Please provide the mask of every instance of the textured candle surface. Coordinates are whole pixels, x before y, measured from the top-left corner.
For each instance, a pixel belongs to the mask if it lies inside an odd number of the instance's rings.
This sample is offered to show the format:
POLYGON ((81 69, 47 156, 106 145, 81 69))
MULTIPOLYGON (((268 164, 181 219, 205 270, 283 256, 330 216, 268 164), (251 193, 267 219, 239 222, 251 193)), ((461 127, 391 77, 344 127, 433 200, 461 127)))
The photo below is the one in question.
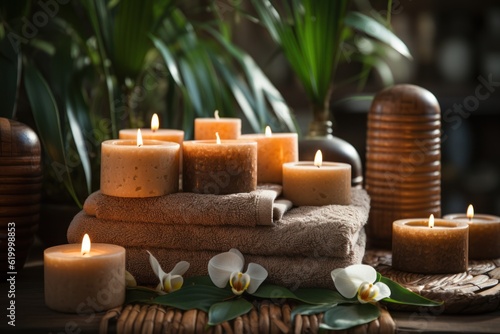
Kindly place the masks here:
POLYGON ((241 132, 241 119, 237 118, 196 118, 194 122, 194 140, 212 140, 216 139, 216 131, 219 135, 220 139, 226 139, 231 140, 240 138, 241 132))
POLYGON ((237 140, 223 140, 219 145, 213 140, 211 141, 185 141, 183 147, 183 191, 190 192, 210 194, 226 194, 248 192, 255 190, 257 186, 257 146, 256 142, 237 140))
POLYGON ((469 224, 469 259, 481 260, 484 259, 493 259, 500 258, 500 217, 486 214, 475 214, 473 218, 469 220, 465 214, 451 214, 443 217, 445 219, 462 222, 469 224))
POLYGON ((351 200, 351 165, 343 163, 323 162, 321 167, 314 166, 313 162, 298 162, 296 163, 287 163, 283 164, 283 196, 291 201, 296 206, 304 206, 311 205, 315 206, 332 204, 349 205, 351 200))
POLYGON ((468 264, 468 225, 464 223, 447 220, 435 219, 435 226, 432 228, 428 227, 428 221, 423 218, 409 219, 398 220, 393 223, 392 240, 392 265, 394 269, 409 272, 427 274, 434 274, 457 273, 466 271, 468 264))
POLYGON ((122 197, 152 197, 177 192, 179 187, 179 151, 180 145, 176 143, 150 140, 145 140, 143 145, 138 147, 135 140, 110 140, 102 143, 101 158, 101 193, 108 195, 122 197))
POLYGON ((94 243, 89 254, 81 255, 81 244, 70 244, 57 246, 49 248, 44 251, 44 280, 45 302, 48 307, 56 311, 76 313, 99 312, 122 305, 125 299, 125 248, 115 245, 94 243))
POLYGON ((258 153, 257 164, 257 183, 273 183, 280 184, 282 183, 283 163, 294 162, 298 162, 298 135, 295 133, 274 133, 269 136, 262 134, 246 134, 239 137, 242 139, 249 140, 253 140, 257 142, 257 149, 258 153))

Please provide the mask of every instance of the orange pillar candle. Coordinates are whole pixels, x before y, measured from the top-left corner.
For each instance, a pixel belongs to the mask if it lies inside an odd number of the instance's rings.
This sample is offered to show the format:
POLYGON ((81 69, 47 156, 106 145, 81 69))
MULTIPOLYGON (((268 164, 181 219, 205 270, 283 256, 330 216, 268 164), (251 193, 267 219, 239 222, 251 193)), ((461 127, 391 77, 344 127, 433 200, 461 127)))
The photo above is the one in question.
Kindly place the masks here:
POLYGON ((108 244, 90 244, 90 240, 86 234, 82 244, 66 244, 47 248, 44 252, 44 281, 45 303, 49 308, 57 311, 82 314, 88 312, 101 312, 122 305, 125 299, 125 249, 120 246, 108 244))
MULTIPOLYGON (((184 131, 175 129, 159 129, 159 120, 157 114, 153 114, 151 122, 151 129, 141 129, 141 132, 143 140, 155 140, 175 142, 182 145, 184 138, 184 131)), ((119 131, 119 139, 136 139, 137 129, 123 129, 119 131)))
POLYGON ((280 184, 282 183, 283 163, 294 162, 298 162, 298 135, 295 133, 272 133, 269 127, 266 127, 265 134, 246 134, 239 137, 242 139, 249 140, 253 140, 257 142, 258 157, 257 160, 257 183, 275 183, 280 184))
POLYGON ((397 220, 393 223, 392 236, 392 265, 394 269, 407 272, 426 274, 442 274, 457 273, 466 271, 468 266, 468 237, 469 227, 467 223, 441 219, 435 219, 432 214, 428 220, 423 218, 397 220))
POLYGON ((238 140, 221 140, 217 140, 195 141, 185 141, 183 147, 183 191, 207 194, 221 194, 242 193, 256 190, 257 182, 257 142, 238 140))
POLYGON ((468 223, 469 227, 469 259, 479 260, 500 258, 500 217, 486 214, 475 214, 471 204, 467 210, 467 214, 450 214, 443 217, 443 219, 468 223))
POLYGON ((218 115, 218 110, 214 114, 214 118, 196 118, 194 122, 194 140, 215 140, 215 132, 219 133, 220 139, 238 139, 241 134, 241 119, 237 118, 220 118, 218 115))
POLYGON ((293 162, 283 164, 283 196, 290 201, 296 206, 317 206, 334 204, 347 205, 351 204, 351 166, 345 163, 325 162, 322 161, 321 151, 317 151, 314 162, 293 162))
POLYGON ((120 197, 154 197, 177 192, 179 187, 179 155, 180 145, 176 143, 153 140, 143 140, 138 136, 138 140, 112 140, 104 141, 101 145, 101 180, 100 189, 103 194, 120 197))

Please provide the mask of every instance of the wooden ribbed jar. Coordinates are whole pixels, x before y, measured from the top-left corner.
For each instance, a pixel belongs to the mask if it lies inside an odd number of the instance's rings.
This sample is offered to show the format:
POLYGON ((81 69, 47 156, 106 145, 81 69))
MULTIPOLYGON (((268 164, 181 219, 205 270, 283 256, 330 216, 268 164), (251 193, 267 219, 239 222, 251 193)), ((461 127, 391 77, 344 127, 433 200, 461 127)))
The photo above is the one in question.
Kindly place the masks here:
POLYGON ((412 85, 396 85, 380 92, 375 96, 368 115, 365 187, 371 198, 371 207, 368 228, 368 232, 370 244, 377 247, 391 248, 392 224, 395 220, 407 218, 428 218, 431 213, 440 218, 441 212, 441 140, 441 117, 439 104, 434 95, 423 88, 412 85))
POLYGON ((30 248, 34 240, 34 236, 38 226, 42 182, 41 149, 38 137, 32 129, 20 122, 0 117, 0 246, 0 261, 3 275, 9 272, 18 272, 22 269, 30 248), (9 266, 9 260, 14 267, 9 266))

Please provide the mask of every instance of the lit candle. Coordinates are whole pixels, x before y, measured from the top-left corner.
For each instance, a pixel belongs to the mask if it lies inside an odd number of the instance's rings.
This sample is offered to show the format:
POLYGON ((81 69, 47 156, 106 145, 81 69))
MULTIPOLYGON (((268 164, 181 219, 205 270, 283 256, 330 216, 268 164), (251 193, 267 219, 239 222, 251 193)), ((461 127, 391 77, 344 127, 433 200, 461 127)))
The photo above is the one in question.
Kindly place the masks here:
POLYGON ((104 141, 101 146, 101 180, 100 189, 103 194, 120 197, 152 197, 177 192, 179 187, 179 157, 180 145, 177 143, 153 140, 142 140, 141 131, 137 130, 137 140, 112 140, 104 141))
POLYGON ((465 222, 469 224, 469 259, 479 260, 484 259, 493 259, 500 258, 500 217, 486 214, 474 214, 474 210, 472 205, 469 205, 466 214, 452 214, 446 215, 443 219, 455 221, 465 222))
POLYGON ((89 238, 86 234, 81 244, 66 244, 47 248, 44 252, 44 280, 45 302, 48 307, 56 311, 78 313, 99 312, 122 305, 125 299, 125 248, 115 245, 94 243, 91 247, 89 238))
POLYGON ((221 139, 238 139, 241 134, 241 119, 237 118, 222 118, 218 116, 218 111, 215 111, 214 118, 196 118, 194 122, 194 140, 210 140, 214 138, 214 133, 218 132, 221 139))
POLYGON ((222 140, 217 136, 217 140, 189 141, 184 142, 183 149, 183 191, 208 194, 225 194, 249 192, 256 190, 257 180, 257 143, 252 141, 238 140, 222 140))
POLYGON ((296 206, 317 206, 333 204, 349 205, 351 201, 351 167, 349 164, 332 162, 323 162, 321 151, 317 151, 314 162, 292 162, 283 164, 283 196, 288 199, 296 206))
POLYGON ((392 238, 392 265, 394 269, 409 272, 425 274, 436 274, 457 273, 466 271, 468 264, 468 234, 469 228, 467 223, 449 220, 439 219, 435 219, 432 214, 428 220, 423 218, 397 220, 393 223, 392 238))
POLYGON ((240 137, 241 139, 257 141, 258 156, 257 161, 257 179, 258 183, 275 183, 280 184, 282 183, 283 163, 294 162, 298 162, 298 137, 296 133, 275 133, 273 134, 269 126, 267 126, 264 134, 245 134, 240 137))
MULTIPOLYGON (((155 140, 175 142, 182 145, 184 138, 184 131, 175 129, 159 129, 159 119, 157 114, 153 114, 151 121, 151 129, 141 129, 142 138, 146 140, 155 140)), ((136 129, 123 129, 119 131, 119 139, 135 139, 137 131, 136 129)))

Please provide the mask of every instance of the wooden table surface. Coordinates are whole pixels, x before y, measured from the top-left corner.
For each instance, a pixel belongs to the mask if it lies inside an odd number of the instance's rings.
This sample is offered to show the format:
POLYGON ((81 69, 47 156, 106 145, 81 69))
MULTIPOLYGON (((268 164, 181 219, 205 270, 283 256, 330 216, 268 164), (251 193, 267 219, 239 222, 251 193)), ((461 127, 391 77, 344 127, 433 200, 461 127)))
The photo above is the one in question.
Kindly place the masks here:
MULTIPOLYGON (((1 308, 3 314, 0 318, 0 333, 68 333, 72 334, 97 333, 103 313, 91 315, 82 315, 58 313, 47 308, 44 303, 43 280, 43 265, 40 248, 30 259, 23 270, 16 276, 15 289, 16 316, 15 327, 8 325, 7 311, 8 293, 9 286, 5 280, 0 285, 0 290, 2 303, 1 308)), ((494 312, 477 315, 446 315, 412 312, 390 312, 396 323, 398 333, 415 333, 419 332, 434 333, 500 333, 500 309, 494 312)))

